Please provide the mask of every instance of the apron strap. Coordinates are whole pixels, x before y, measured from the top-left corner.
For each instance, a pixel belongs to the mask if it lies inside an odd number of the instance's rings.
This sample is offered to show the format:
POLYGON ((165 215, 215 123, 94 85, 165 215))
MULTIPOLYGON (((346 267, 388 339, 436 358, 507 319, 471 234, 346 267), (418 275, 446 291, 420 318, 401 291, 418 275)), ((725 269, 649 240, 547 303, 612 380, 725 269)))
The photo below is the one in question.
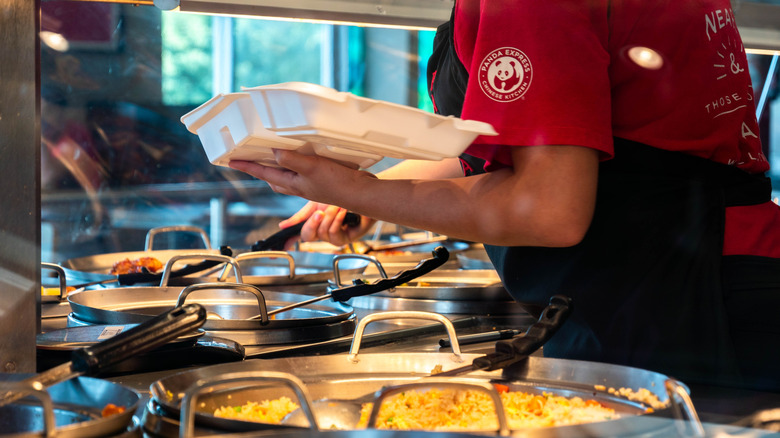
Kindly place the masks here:
POLYGON ((645 173, 663 176, 677 176, 700 182, 709 186, 717 187, 722 190, 726 207, 736 206, 755 205, 771 200, 771 180, 763 174, 750 174, 738 168, 687 154, 659 149, 637 142, 615 137, 614 141, 615 145, 615 158, 600 164, 600 172, 605 173, 629 172, 639 174, 645 173))

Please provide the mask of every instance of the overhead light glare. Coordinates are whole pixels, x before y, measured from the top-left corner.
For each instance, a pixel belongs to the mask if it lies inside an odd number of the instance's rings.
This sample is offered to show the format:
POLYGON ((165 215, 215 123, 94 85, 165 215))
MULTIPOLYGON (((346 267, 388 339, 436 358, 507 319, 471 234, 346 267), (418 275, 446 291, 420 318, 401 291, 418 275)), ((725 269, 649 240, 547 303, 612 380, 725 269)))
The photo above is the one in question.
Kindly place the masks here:
POLYGON ((40 37, 41 41, 47 46, 54 50, 61 52, 66 52, 69 48, 69 44, 67 39, 61 34, 49 31, 40 31, 40 37))
POLYGON ((780 50, 764 49, 753 49, 747 48, 746 47, 745 52, 749 54, 765 55, 774 56, 779 56, 780 54, 780 50))
POLYGON ((628 55, 631 60, 638 65, 643 68, 651 70, 658 70, 663 67, 664 62, 662 56, 654 50, 646 47, 637 46, 629 49, 628 51, 628 55))
POLYGON ((297 22, 320 24, 343 25, 347 26, 368 27, 391 29, 397 29, 415 31, 435 31, 436 29, 432 27, 420 26, 398 25, 363 22, 342 21, 321 19, 301 18, 282 17, 260 16, 248 14, 234 14, 192 11, 183 11, 179 8, 172 11, 184 14, 219 16, 238 18, 258 19, 274 21, 297 22))

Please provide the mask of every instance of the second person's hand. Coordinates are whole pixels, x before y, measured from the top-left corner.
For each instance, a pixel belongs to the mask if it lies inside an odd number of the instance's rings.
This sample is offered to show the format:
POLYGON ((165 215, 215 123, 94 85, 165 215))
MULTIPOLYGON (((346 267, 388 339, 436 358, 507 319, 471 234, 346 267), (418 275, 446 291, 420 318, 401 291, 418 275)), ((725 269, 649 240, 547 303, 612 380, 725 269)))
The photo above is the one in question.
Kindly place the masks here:
POLYGON ((376 178, 373 174, 348 167, 323 157, 303 155, 292 151, 274 150, 276 160, 280 167, 271 167, 248 161, 230 161, 229 166, 234 169, 242 171, 266 182, 277 193, 302 197, 312 201, 290 218, 279 224, 282 228, 307 220, 301 231, 301 240, 306 241, 323 240, 339 246, 352 242, 365 234, 375 221, 365 216, 361 217, 361 223, 356 227, 344 227, 343 222, 346 211, 335 206, 339 200, 354 199, 354 187, 360 187, 360 181, 366 178, 376 178))
POLYGON ((336 206, 312 202, 309 202, 297 212, 289 218, 280 222, 280 227, 285 228, 296 224, 305 221, 300 234, 300 240, 305 242, 318 241, 325 241, 337 246, 342 246, 355 241, 367 233, 376 221, 364 216, 360 216, 360 223, 354 226, 347 226, 343 223, 348 210, 336 206))

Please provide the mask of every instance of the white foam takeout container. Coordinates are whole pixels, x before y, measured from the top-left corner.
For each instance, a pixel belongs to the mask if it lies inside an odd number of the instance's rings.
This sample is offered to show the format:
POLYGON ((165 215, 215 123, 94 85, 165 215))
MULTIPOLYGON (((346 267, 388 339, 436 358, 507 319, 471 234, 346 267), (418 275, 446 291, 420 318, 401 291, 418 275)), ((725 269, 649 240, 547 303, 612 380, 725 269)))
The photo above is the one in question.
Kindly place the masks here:
POLYGON ((290 149, 305 154, 315 154, 365 169, 384 158, 439 160, 460 155, 478 135, 496 135, 495 130, 487 123, 437 115, 415 108, 393 103, 366 98, 311 83, 291 82, 245 89, 241 92, 218 95, 180 118, 190 132, 197 134, 211 163, 226 167, 229 160, 247 160, 275 166, 272 149, 290 149))

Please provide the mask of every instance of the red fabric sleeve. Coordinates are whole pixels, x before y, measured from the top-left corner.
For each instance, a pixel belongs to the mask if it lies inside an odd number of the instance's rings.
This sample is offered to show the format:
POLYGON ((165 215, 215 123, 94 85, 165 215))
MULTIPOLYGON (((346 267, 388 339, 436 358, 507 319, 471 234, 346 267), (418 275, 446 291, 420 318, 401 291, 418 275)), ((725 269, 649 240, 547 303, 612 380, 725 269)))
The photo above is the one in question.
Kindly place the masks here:
POLYGON ((496 137, 479 137, 467 152, 488 161, 488 168, 511 165, 508 146, 561 145, 575 145, 598 149, 608 158, 612 153, 610 83, 608 73, 610 57, 606 48, 608 33, 606 2, 588 2, 593 7, 583 7, 581 1, 559 0, 548 2, 505 0, 466 0, 458 2, 455 19, 455 38, 457 52, 470 75, 461 118, 481 120, 492 124, 500 134, 496 137))

